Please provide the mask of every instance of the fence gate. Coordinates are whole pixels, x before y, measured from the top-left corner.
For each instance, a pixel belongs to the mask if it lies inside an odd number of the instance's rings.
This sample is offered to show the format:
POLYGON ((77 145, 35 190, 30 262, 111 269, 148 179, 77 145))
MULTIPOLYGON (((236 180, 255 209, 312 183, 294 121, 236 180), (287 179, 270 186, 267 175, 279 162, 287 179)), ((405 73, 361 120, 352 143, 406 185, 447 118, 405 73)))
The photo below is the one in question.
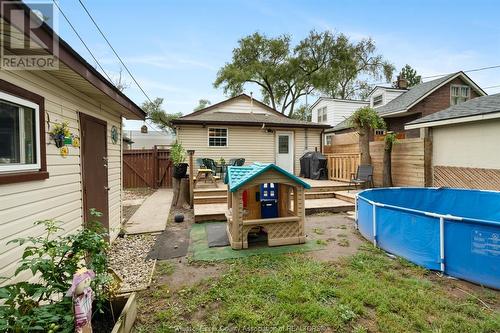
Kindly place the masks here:
POLYGON ((123 183, 125 188, 137 188, 141 187, 160 188, 172 188, 172 163, 170 159, 170 151, 167 149, 158 149, 156 146, 152 149, 141 149, 123 150, 123 183))

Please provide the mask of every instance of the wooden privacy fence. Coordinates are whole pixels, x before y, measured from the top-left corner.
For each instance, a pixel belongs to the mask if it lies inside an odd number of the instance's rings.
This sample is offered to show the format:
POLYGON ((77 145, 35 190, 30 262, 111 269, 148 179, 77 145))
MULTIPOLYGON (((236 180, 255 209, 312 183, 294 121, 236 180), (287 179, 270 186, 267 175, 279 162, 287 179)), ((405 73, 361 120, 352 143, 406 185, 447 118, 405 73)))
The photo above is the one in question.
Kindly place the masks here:
POLYGON ((152 149, 143 149, 123 150, 123 183, 125 188, 138 188, 142 187, 159 188, 172 188, 172 163, 170 159, 170 151, 167 149, 158 149, 156 146, 152 149))
MULTIPOLYGON (((401 139, 393 146, 392 157, 392 177, 394 186, 430 186, 432 183, 431 161, 432 151, 432 145, 430 140, 426 138, 416 138, 414 139, 401 139)), ((359 146, 349 144, 347 145, 336 145, 330 146, 331 154, 325 151, 328 163, 329 180, 345 181, 349 181, 351 174, 356 172, 360 161, 359 146)), ((374 173, 373 177, 375 186, 382 186, 383 174, 383 165, 384 145, 383 141, 370 142, 370 152, 374 173)))
POLYGON ((328 164, 329 180, 345 181, 349 181, 351 178, 351 173, 356 173, 360 160, 360 153, 339 153, 335 154, 326 154, 328 164))

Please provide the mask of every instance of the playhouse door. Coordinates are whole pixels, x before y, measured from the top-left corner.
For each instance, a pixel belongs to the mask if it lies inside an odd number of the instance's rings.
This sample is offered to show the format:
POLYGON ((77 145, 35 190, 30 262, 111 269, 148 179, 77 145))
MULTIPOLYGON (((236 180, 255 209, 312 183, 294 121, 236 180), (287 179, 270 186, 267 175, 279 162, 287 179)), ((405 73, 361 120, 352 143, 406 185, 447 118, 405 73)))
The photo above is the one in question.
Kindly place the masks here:
POLYGON ((276 141, 275 145, 276 157, 276 165, 282 168, 291 173, 293 173, 294 165, 294 159, 293 132, 288 132, 276 131, 276 141))

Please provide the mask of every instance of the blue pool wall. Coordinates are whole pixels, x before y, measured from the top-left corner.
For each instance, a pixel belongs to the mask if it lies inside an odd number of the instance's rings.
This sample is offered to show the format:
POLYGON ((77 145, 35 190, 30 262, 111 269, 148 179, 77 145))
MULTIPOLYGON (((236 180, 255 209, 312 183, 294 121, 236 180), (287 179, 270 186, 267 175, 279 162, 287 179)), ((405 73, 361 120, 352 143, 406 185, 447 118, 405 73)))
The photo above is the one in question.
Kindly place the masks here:
POLYGON ((500 192, 443 188, 380 188, 365 190, 357 195, 357 225, 361 234, 381 248, 390 253, 403 257, 416 264, 432 270, 442 270, 445 274, 494 288, 500 289, 500 192), (444 260, 441 259, 440 217, 443 217, 443 240, 444 260), (377 236, 374 242, 374 232, 377 236), (375 212, 375 224, 373 217, 375 212))

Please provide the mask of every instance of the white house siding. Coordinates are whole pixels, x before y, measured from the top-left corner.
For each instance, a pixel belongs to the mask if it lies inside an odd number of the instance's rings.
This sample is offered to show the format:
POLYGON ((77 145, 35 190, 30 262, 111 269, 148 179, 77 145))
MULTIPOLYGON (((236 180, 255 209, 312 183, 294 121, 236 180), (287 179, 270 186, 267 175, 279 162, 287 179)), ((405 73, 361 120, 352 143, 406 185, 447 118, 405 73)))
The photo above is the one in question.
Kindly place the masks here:
POLYGON ((434 166, 442 166, 493 169, 500 169, 500 157, 498 145, 500 141, 500 119, 480 121, 453 125, 432 127, 433 153, 432 160, 434 166))
POLYGON ((396 89, 388 87, 376 87, 371 93, 368 97, 369 103, 370 106, 373 107, 373 101, 374 97, 381 95, 382 95, 382 104, 377 105, 376 107, 379 107, 388 103, 406 91, 407 90, 396 89))
MULTIPOLYGON (((83 213, 80 148, 69 147, 69 155, 65 158, 61 157, 58 150, 47 135, 46 159, 49 178, 45 180, 0 185, 0 276, 12 276, 23 249, 14 244, 5 245, 14 238, 43 235, 44 231, 41 226, 33 226, 34 221, 48 219, 60 220, 65 233, 73 232, 82 226, 83 213)), ((45 101, 46 121, 44 125, 48 133, 47 120, 52 125, 63 121, 67 121, 73 134, 80 136, 78 111, 106 121, 108 126, 107 144, 109 163, 108 161, 109 207, 110 228, 111 240, 118 234, 122 214, 121 201, 121 180, 122 176, 121 163, 121 140, 116 144, 112 144, 110 132, 113 125, 121 131, 121 116, 66 85, 44 72, 31 73, 20 71, 10 72, 0 70, 0 78, 44 97, 45 101)), ((27 275, 19 277, 15 280, 26 279, 27 275)))
POLYGON ((365 106, 369 105, 369 102, 365 101, 344 100, 327 98, 323 98, 311 109, 312 119, 311 117, 312 122, 318 122, 317 116, 318 114, 318 110, 326 106, 327 112, 327 121, 320 123, 325 123, 329 125, 334 126, 338 124, 348 118, 354 112, 358 109, 365 106))
MULTIPOLYGON (((275 163, 275 134, 262 129, 257 126, 230 126, 218 125, 203 127, 200 125, 181 125, 177 131, 177 137, 185 149, 191 149, 195 150, 195 158, 211 158, 217 161, 222 157, 227 161, 232 158, 245 158, 245 163, 259 162, 266 163, 275 163), (228 147, 208 147, 208 127, 228 128, 228 147)), ((299 159, 305 150, 305 130, 301 128, 296 129, 284 128, 272 128, 276 130, 294 131, 295 153, 295 172, 297 175, 300 171, 299 159)), ((308 150, 314 150, 316 146, 319 152, 320 149, 320 142, 321 130, 313 129, 308 129, 308 150)))

